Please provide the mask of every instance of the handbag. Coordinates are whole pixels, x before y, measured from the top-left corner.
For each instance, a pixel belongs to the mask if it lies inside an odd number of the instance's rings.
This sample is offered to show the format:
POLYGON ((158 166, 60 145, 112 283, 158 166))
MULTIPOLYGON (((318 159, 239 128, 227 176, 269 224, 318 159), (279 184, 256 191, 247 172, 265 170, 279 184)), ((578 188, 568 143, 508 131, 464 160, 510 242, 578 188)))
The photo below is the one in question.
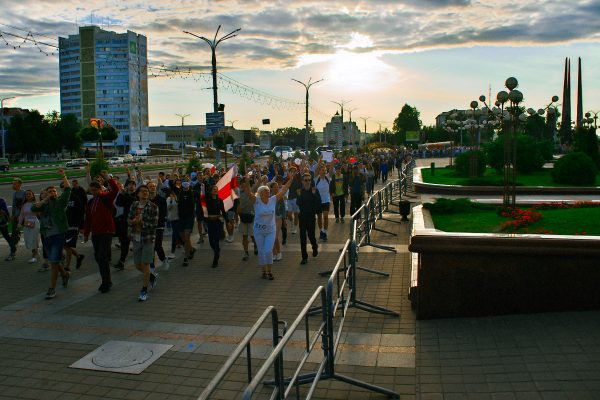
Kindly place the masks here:
POLYGON ((242 223, 253 223, 254 219, 254 214, 246 213, 241 213, 240 215, 240 219, 242 223))

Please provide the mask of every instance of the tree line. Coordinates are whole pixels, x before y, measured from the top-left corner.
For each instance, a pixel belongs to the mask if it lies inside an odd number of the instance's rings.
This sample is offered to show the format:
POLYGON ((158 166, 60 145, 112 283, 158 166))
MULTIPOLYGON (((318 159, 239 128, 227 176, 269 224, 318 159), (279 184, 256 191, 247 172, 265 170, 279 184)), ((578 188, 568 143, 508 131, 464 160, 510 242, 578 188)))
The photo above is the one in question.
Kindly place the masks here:
POLYGON ((8 125, 7 140, 7 151, 12 154, 22 154, 28 157, 43 154, 56 154, 65 151, 72 156, 79 153, 83 142, 94 142, 98 143, 101 137, 103 142, 117 139, 118 133, 114 128, 109 126, 99 129, 89 126, 82 127, 81 123, 74 114, 61 114, 57 111, 52 111, 43 116, 36 109, 31 112, 13 117, 8 125))

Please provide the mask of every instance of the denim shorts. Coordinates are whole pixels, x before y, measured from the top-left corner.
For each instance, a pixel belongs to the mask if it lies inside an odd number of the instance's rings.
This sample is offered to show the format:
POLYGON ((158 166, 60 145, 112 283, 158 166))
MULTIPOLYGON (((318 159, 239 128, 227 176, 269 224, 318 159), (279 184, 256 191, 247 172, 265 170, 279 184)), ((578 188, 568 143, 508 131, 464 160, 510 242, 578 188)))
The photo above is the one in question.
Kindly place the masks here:
POLYGON ((42 242, 47 254, 47 258, 50 263, 60 263, 62 259, 62 253, 65 242, 65 234, 63 233, 53 235, 51 236, 42 238, 42 242))
POLYGON ((154 242, 145 243, 133 240, 132 242, 133 246, 133 257, 135 265, 146 264, 151 264, 154 260, 154 242))

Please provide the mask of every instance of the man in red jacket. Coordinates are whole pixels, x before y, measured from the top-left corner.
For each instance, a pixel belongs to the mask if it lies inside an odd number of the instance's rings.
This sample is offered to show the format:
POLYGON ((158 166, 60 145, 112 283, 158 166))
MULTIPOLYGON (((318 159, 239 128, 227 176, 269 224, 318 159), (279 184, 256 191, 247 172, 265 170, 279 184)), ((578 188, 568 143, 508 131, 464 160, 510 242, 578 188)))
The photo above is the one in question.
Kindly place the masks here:
POLYGON ((98 290, 103 293, 108 292, 112 285, 110 270, 111 250, 111 246, 112 238, 115 232, 115 225, 112 213, 113 203, 119 191, 118 185, 116 181, 108 176, 107 171, 102 171, 101 176, 108 182, 110 189, 104 193, 99 183, 95 182, 90 183, 89 190, 93 197, 88 202, 86 215, 84 225, 84 241, 87 242, 91 232, 95 259, 99 267, 99 271, 102 279, 102 283, 98 290))

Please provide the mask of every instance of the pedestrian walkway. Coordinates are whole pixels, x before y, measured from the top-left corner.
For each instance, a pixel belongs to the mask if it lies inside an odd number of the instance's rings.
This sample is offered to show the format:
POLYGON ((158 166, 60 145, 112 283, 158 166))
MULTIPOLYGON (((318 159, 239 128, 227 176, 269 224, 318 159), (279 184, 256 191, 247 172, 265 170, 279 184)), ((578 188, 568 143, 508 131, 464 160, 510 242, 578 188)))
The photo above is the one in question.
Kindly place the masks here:
MULTIPOLYGON (((81 270, 74 272, 68 289, 58 289, 56 298, 50 301, 43 299, 49 276, 26 263, 24 248, 18 250, 18 261, 3 264, 12 278, 0 297, 0 398, 123 399, 195 399, 268 304, 277 306, 280 319, 292 321, 317 286, 327 281, 317 273, 333 267, 348 236, 349 224, 336 224, 333 217, 330 221, 328 243, 320 243, 318 258, 310 257, 307 265, 300 265, 299 236, 289 233, 287 245, 283 247, 283 260, 275 263, 273 269, 275 281, 262 280, 256 256, 251 255, 250 260, 242 261, 243 252, 239 236, 234 243, 222 242, 221 265, 215 269, 209 268, 212 255, 207 242, 197 245, 198 251, 188 267, 183 267, 181 255, 172 262, 169 271, 160 270, 159 282, 146 303, 136 302, 142 276, 129 264, 123 272, 113 272, 113 289, 105 295, 96 291, 99 280, 90 245, 78 245, 87 258, 81 270), (68 368, 71 364, 110 340, 170 344, 174 346, 139 376, 68 368)), ((336 364, 339 372, 398 391, 405 398, 415 397, 415 321, 406 296, 410 277, 409 257, 406 251, 409 226, 382 221, 382 226, 399 232, 399 237, 374 236, 372 240, 394 246, 398 251, 398 255, 372 248, 363 248, 360 260, 365 266, 374 265, 392 275, 388 278, 363 275, 359 295, 363 299, 399 312, 400 318, 372 314, 350 309, 336 364)), ((382 397, 339 382, 326 381, 319 383, 315 399, 378 398, 382 397)), ((240 364, 240 369, 229 376, 216 398, 234 399, 245 382, 245 369, 240 364)), ((259 364, 270 348, 270 329, 266 325, 253 345, 254 363, 259 364)), ((299 332, 285 356, 287 368, 300 358, 305 337, 299 332)), ((310 368, 316 367, 316 359, 310 358, 310 368)))

